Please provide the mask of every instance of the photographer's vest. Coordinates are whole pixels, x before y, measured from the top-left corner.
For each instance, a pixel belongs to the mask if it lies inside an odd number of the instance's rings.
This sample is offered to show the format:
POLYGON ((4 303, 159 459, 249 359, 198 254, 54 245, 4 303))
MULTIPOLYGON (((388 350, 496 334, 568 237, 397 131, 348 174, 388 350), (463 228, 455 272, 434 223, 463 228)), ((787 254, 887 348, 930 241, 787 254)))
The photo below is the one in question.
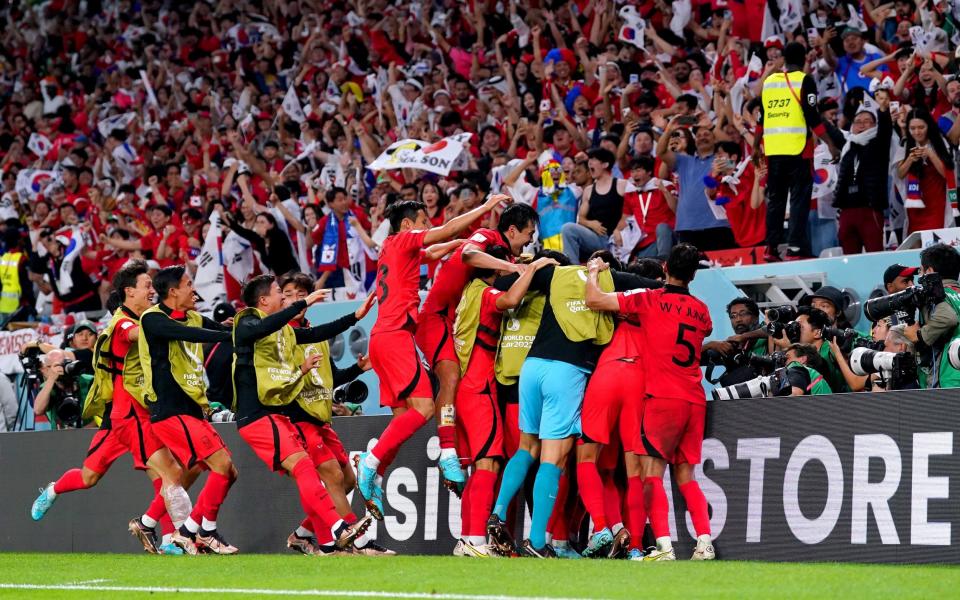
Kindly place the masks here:
MULTIPOLYGON (((292 402, 303 387, 303 379, 300 369, 295 366, 296 336, 292 326, 286 324, 281 329, 255 341, 253 349, 253 361, 257 382, 257 391, 260 403, 266 406, 283 406, 292 402)), ((268 317, 266 313, 254 307, 249 307, 238 312, 234 318, 233 343, 237 349, 236 327, 244 317, 255 315, 262 319, 268 317)), ((236 381, 237 356, 234 355, 232 381, 236 381)), ((235 398, 239 393, 235 389, 235 398)))
POLYGON ((329 423, 332 418, 333 390, 333 373, 328 340, 317 343, 304 344, 295 346, 295 355, 294 364, 302 364, 309 357, 317 354, 321 357, 315 368, 302 377, 302 388, 296 399, 298 405, 310 415, 322 422, 329 423))
MULTIPOLYGON (((953 340, 960 338, 960 326, 954 329, 953 334, 949 340, 944 344, 943 349, 939 358, 937 383, 936 387, 941 388, 955 388, 960 387, 960 372, 951 366, 946 349, 953 340)), ((960 320, 960 291, 952 287, 944 286, 945 300, 956 313, 960 320)))
MULTIPOLYGON (((480 279, 474 278, 466 286, 456 311, 456 318, 453 328, 453 343, 459 362, 461 376, 465 375, 474 346, 480 342, 485 349, 496 353, 496 347, 488 347, 477 339, 477 334, 480 327, 480 316, 483 292, 490 286, 480 279)), ((487 331, 489 335, 496 336, 499 332, 487 331)))
POLYGON ((19 264, 22 256, 22 252, 8 252, 0 256, 0 284, 2 284, 2 291, 0 291, 0 313, 14 313, 20 306, 21 291, 19 272, 19 264))
POLYGON ((829 369, 829 373, 824 374, 834 383, 833 387, 837 393, 843 393, 851 391, 832 353, 829 342, 825 341, 820 348, 819 353, 829 369))
POLYGON ((763 124, 763 137, 764 151, 767 156, 800 155, 806 146, 808 129, 802 109, 800 95, 804 73, 799 71, 773 73, 764 81, 762 90, 763 124))
MULTIPOLYGON (((586 307, 585 298, 587 271, 585 266, 563 266, 554 268, 550 290, 550 304, 558 323, 566 338, 573 342, 591 341, 597 345, 605 345, 611 341, 614 330, 614 321, 612 313, 591 310, 586 307)), ((598 283, 601 290, 605 292, 614 292, 613 278, 608 269, 599 273, 598 283)))
POLYGON ((114 381, 116 376, 121 375, 124 388, 142 407, 146 408, 144 400, 144 371, 139 357, 140 353, 139 343, 130 345, 126 356, 117 356, 112 353, 112 337, 119 322, 124 319, 132 321, 139 326, 140 318, 124 306, 120 306, 114 313, 107 327, 99 334, 95 343, 93 360, 94 368, 93 381, 84 400, 82 417, 85 421, 103 416, 106 405, 112 401, 114 393, 114 381))
POLYGON ((822 374, 800 362, 795 361, 788 364, 786 368, 797 367, 805 369, 809 373, 810 383, 804 391, 806 395, 818 395, 833 394, 832 390, 822 374))
MULTIPOLYGON (((168 357, 171 367, 171 373, 174 379, 188 397, 204 409, 208 406, 204 376, 203 352, 201 343, 173 340, 168 342, 168 357)), ((152 365, 147 338, 142 328, 138 340, 139 355, 143 376, 142 396, 145 402, 156 402, 157 398, 152 381, 152 365)), ((198 328, 202 327, 203 319, 200 314, 194 311, 187 311, 185 325, 198 328)), ((141 318, 151 313, 158 313, 169 319, 171 317, 158 306, 154 305, 142 313, 141 318)))
POLYGON ((528 292, 519 306, 506 312, 501 324, 501 334, 497 350, 494 372, 497 381, 504 385, 512 385, 517 383, 522 365, 528 354, 539 327, 546 301, 545 295, 537 292, 528 292))

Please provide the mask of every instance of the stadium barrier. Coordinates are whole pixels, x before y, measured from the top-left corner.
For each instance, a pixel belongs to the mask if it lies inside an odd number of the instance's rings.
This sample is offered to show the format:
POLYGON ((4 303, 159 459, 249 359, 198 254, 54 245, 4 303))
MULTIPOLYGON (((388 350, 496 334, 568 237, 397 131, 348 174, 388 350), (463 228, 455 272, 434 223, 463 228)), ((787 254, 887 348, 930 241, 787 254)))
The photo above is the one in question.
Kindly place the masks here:
MULTIPOLYGON (((960 462, 954 454, 954 434, 960 430, 960 389, 716 402, 709 403, 703 468, 696 473, 711 507, 712 525, 720 558, 786 561, 931 562, 960 563, 960 507, 960 462)), ((126 521, 145 510, 152 490, 145 476, 132 471, 129 457, 123 457, 95 489, 62 495, 42 522, 31 522, 28 511, 39 487, 82 461, 93 430, 0 434, 0 551, 39 551, 136 552, 140 547, 126 532, 126 521)), ((406 445, 385 479, 387 516, 372 532, 380 542, 403 553, 448 554, 460 530, 458 499, 441 487, 435 461, 439 454, 437 438, 423 430, 406 445)), ((217 426, 234 455, 241 477, 224 504, 218 522, 226 538, 247 553, 285 552, 284 541, 302 517, 293 483, 269 472, 239 438, 232 423, 217 426)), ((338 418, 336 425, 348 450, 356 454, 388 423, 385 417, 338 418)), ((693 532, 678 491, 671 486, 670 524, 680 557, 690 556, 693 532)))

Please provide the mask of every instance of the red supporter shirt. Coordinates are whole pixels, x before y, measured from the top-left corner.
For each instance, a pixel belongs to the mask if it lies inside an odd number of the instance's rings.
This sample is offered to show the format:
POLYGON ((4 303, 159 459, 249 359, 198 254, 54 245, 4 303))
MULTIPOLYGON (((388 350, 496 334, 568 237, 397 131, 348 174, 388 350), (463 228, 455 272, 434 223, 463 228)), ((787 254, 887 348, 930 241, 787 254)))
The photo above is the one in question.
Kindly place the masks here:
POLYGON ((644 234, 644 238, 637 244, 639 249, 645 248, 656 242, 656 229, 659 224, 666 223, 673 229, 675 225, 675 214, 659 189, 654 188, 647 191, 632 192, 625 194, 623 213, 628 216, 633 215, 644 234))
POLYGON ((456 250, 449 259, 442 263, 437 269, 433 285, 423 303, 422 312, 429 312, 443 314, 452 325, 455 319, 456 310, 464 288, 472 277, 473 268, 463 262, 462 255, 465 248, 476 247, 485 252, 494 245, 507 245, 498 231, 491 229, 479 229, 469 237, 468 242, 456 250))
POLYGON ((160 244, 163 238, 163 234, 155 231, 140 239, 141 249, 152 252, 152 257, 158 262, 161 267, 171 266, 182 262, 181 257, 181 252, 185 251, 189 248, 188 239, 184 231, 178 228, 167 240, 167 248, 173 252, 172 257, 161 259, 157 257, 160 244))
POLYGON ((730 201, 724 207, 736 242, 738 246, 747 248, 762 245, 766 238, 766 207, 763 203, 756 209, 752 208, 750 202, 755 174, 753 164, 748 164, 740 178, 740 183, 737 187, 736 192, 727 184, 721 184, 718 194, 729 197, 730 201))
POLYGON ((421 252, 427 230, 412 230, 391 235, 383 242, 378 268, 376 284, 377 301, 379 306, 377 319, 370 334, 406 329, 412 333, 416 325, 417 310, 419 305, 419 282, 421 258, 421 252))
POLYGON ((504 293, 491 286, 486 288, 482 293, 481 300, 478 330, 467 368, 459 385, 459 389, 473 393, 491 392, 495 391, 494 368, 502 316, 502 311, 498 309, 496 303, 497 297, 504 293))
POLYGON ((700 355, 704 339, 712 332, 712 323, 707 306, 684 288, 668 285, 664 288, 653 290, 638 289, 617 294, 621 315, 638 317, 643 324, 641 329, 644 348, 659 348, 657 352, 647 352, 644 356, 645 370, 656 377, 647 377, 646 394, 653 397, 685 400, 697 404, 706 404, 705 393, 701 385, 700 355))
POLYGON ((598 360, 598 366, 608 362, 624 359, 632 359, 636 361, 642 356, 642 350, 644 342, 641 327, 635 322, 621 320, 617 325, 613 336, 610 342, 604 349, 598 360))
MULTIPOLYGON (((149 414, 124 387, 122 375, 115 375, 114 380, 114 392, 110 416, 111 420, 115 422, 136 413, 145 418, 149 418, 149 414)), ((139 325, 129 318, 123 318, 116 324, 111 341, 111 351, 115 357, 125 357, 131 346, 136 342, 130 339, 129 335, 139 329, 139 325)), ((118 366, 122 367, 122 362, 118 366)))

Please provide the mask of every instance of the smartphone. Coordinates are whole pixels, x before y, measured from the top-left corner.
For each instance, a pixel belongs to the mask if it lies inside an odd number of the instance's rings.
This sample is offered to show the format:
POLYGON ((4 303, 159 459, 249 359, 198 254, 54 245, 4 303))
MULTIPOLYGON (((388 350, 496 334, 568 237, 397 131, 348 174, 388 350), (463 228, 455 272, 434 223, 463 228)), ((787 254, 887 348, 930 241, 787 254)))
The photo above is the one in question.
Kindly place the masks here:
POLYGON ((540 111, 547 111, 551 110, 552 107, 551 102, 549 99, 545 99, 540 102, 540 111))
POLYGON ((723 13, 723 19, 728 20, 733 20, 733 16, 731 11, 726 9, 723 13))
POLYGON ((899 111, 900 107, 900 102, 898 101, 891 101, 889 107, 891 113, 894 113, 899 111))
POLYGON ((635 73, 629 75, 629 83, 631 84, 635 84, 639 82, 639 75, 635 73))
POLYGON ((691 115, 682 116, 678 117, 677 122, 681 125, 689 126, 698 123, 698 117, 691 115))

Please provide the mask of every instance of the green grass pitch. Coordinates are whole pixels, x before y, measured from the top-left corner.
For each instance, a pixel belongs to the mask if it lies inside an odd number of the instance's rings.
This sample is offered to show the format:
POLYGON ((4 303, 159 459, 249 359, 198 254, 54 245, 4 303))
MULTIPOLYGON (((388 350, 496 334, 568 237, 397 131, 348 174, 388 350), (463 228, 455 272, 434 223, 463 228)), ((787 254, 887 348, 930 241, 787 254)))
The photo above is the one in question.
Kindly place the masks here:
POLYGON ((0 554, 0 598, 53 598, 76 599, 172 597, 193 598, 313 597, 428 598, 432 595, 445 600, 480 600, 543 597, 584 598, 798 598, 932 598, 952 596, 960 586, 960 569, 943 566, 764 563, 760 562, 660 563, 596 560, 473 559, 448 557, 405 556, 374 558, 353 556, 331 557, 309 557, 294 555, 240 555, 232 557, 175 557, 99 554, 10 554, 0 554), (24 583, 42 587, 26 590, 24 583))

